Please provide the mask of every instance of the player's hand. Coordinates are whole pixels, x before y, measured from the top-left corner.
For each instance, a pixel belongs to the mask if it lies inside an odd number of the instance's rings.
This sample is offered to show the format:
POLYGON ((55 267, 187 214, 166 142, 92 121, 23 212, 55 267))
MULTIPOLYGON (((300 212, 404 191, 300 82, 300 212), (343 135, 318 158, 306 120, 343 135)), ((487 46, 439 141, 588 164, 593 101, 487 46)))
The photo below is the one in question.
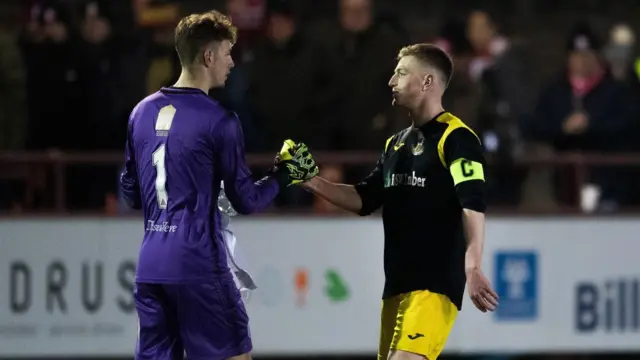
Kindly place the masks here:
POLYGON ((478 309, 483 312, 489 311, 493 312, 498 305, 498 296, 492 288, 488 280, 484 275, 481 269, 477 268, 466 272, 468 290, 471 300, 478 309))
POLYGON ((563 129, 566 134, 574 135, 583 133, 587 129, 589 122, 587 115, 583 112, 575 112, 569 116, 565 121, 563 125, 563 129))
POLYGON ((290 184, 299 184, 312 178, 318 175, 319 169, 308 148, 305 143, 300 143, 296 144, 293 140, 289 139, 285 141, 281 150, 276 156, 276 160, 275 160, 279 167, 284 167, 288 172, 290 184))

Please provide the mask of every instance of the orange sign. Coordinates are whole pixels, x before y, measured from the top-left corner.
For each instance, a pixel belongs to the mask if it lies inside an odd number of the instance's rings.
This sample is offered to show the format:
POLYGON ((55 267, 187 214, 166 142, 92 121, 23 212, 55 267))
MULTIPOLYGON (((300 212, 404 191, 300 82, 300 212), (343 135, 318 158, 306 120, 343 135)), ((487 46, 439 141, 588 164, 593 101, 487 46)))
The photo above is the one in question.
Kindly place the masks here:
POLYGON ((306 303, 306 298, 309 287, 309 276, 307 268, 299 268, 295 271, 294 278, 294 284, 296 295, 296 305, 299 307, 303 307, 306 303))

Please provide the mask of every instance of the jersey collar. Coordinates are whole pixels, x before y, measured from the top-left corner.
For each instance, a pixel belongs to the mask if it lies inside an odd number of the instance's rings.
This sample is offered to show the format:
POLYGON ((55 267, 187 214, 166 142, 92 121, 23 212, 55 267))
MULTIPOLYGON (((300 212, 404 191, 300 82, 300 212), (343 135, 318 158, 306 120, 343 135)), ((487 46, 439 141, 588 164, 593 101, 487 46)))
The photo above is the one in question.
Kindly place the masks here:
POLYGON ((418 128, 425 134, 430 133, 436 130, 442 129, 441 128, 441 124, 439 120, 440 120, 449 112, 445 111, 443 111, 438 114, 432 119, 421 126, 418 128))
POLYGON ((170 86, 172 87, 164 87, 160 90, 165 93, 184 94, 201 94, 208 95, 202 91, 203 90, 197 88, 183 87, 176 87, 170 86))

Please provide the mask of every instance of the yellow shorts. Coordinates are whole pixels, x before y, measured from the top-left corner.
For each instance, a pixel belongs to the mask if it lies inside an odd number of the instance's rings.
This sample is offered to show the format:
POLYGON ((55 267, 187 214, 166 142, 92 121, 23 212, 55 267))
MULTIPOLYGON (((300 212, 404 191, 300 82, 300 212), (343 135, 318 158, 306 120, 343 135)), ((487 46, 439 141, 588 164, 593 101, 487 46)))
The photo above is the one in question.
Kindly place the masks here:
POLYGON ((446 296, 425 290, 421 290, 395 296, 383 300, 382 306, 380 339, 378 354, 378 360, 387 360, 388 355, 391 350, 400 350, 423 355, 429 360, 436 360, 442 351, 455 321, 458 311, 456 307, 446 296))

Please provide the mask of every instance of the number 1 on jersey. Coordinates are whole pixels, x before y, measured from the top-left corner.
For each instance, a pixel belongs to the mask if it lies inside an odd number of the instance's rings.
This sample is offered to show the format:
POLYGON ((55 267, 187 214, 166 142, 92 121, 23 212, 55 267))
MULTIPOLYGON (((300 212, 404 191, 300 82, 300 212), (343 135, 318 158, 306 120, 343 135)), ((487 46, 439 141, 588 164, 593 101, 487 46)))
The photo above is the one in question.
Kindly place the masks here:
POLYGON ((152 157, 153 165, 156 169, 156 178, 155 183, 156 195, 158 203, 158 207, 163 210, 167 208, 168 196, 166 189, 166 180, 165 157, 165 145, 163 144, 153 153, 152 157))
MULTIPOLYGON (((168 200, 168 194, 166 188, 166 182, 167 180, 165 162, 166 154, 166 144, 162 144, 152 153, 152 163, 156 170, 156 176, 155 183, 156 195, 159 209, 163 210, 167 208, 168 200)), ((156 136, 167 136, 172 124, 176 111, 175 107, 168 105, 160 109, 155 127, 156 132, 156 136)))

